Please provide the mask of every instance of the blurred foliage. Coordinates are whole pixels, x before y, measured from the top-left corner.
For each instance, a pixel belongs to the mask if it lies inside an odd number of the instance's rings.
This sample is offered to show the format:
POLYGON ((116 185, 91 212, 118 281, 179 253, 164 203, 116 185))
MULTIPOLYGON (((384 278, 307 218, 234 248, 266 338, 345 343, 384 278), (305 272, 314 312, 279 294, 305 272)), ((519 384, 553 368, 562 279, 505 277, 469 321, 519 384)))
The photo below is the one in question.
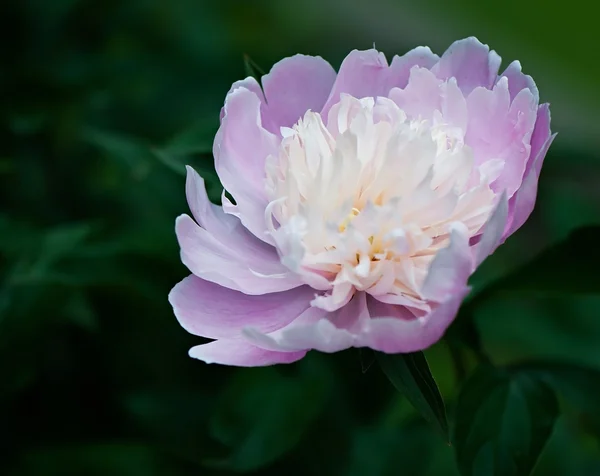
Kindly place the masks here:
MULTIPOLYGON (((444 400, 454 436, 474 431, 468 419, 481 419, 524 432, 512 445, 515 466, 533 464, 522 459, 523 449, 541 445, 529 432, 538 423, 546 440, 548 421, 555 420, 553 387, 564 409, 535 470, 536 476, 600 474, 600 345, 600 332, 596 228, 589 228, 585 238, 541 255, 534 269, 526 265, 547 246, 567 238, 576 227, 600 225, 600 167, 595 92, 598 64, 589 64, 596 53, 594 21, 581 0, 559 9, 539 9, 533 2, 516 6, 464 0, 453 6, 380 0, 350 8, 340 0, 296 2, 173 0, 13 0, 0 5, 0 23, 7 38, 0 45, 0 195, 3 204, 0 218, 0 473, 14 476, 258 474, 391 475, 457 475, 454 452, 395 390, 369 356, 354 350, 326 356, 314 352, 298 364, 266 369, 239 369, 208 366, 187 357, 187 349, 200 341, 179 328, 165 297, 172 286, 185 275, 173 231, 175 216, 185 212, 184 165, 192 165, 206 178, 211 198, 222 192, 212 167, 211 148, 223 99, 232 82, 293 53, 321 54, 336 65, 351 48, 369 48, 373 41, 390 56, 427 43, 439 51, 458 37, 476 33, 509 60, 518 57, 539 83, 543 100, 552 101, 554 126, 561 132, 544 167, 536 211, 525 227, 484 264, 473 280, 475 292, 447 339, 425 353, 444 400), (464 388, 491 389, 487 399, 458 395, 459 384, 482 358, 507 367, 484 375, 494 385, 469 380, 464 388), (546 296, 485 291, 507 283, 522 290, 548 283, 546 296), (526 409, 546 415, 546 426, 529 419, 526 409)), ((456 447, 461 463, 476 445, 497 444, 500 433, 456 447)))

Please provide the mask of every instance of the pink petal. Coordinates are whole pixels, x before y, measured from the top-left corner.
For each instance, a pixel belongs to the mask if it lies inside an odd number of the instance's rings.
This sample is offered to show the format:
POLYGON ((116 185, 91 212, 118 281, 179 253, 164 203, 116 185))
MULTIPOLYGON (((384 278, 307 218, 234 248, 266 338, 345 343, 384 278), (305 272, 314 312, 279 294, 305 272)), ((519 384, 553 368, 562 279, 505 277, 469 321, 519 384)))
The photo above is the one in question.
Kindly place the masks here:
POLYGON ((366 97, 386 96, 388 66, 384 55, 374 49, 364 51, 352 50, 343 61, 328 99, 321 113, 322 117, 327 117, 329 110, 332 106, 340 101, 340 94, 346 93, 358 99, 366 97))
POLYGON ((181 251, 181 258, 184 265, 197 276, 220 285, 249 294, 263 294, 288 290, 300 286, 302 283, 296 275, 282 265, 274 248, 260 245, 255 237, 245 233, 234 234, 222 239, 222 235, 213 235, 207 230, 200 227, 187 215, 182 215, 176 219, 176 232, 181 251))
MULTIPOLYGON (((227 97, 234 91, 239 88, 244 88, 254 93, 260 100, 262 107, 266 106, 264 95, 260 85, 254 77, 248 77, 242 80, 239 80, 233 83, 226 96, 227 97)), ((223 106, 220 113, 220 119, 222 120, 225 114, 225 107, 223 106)))
POLYGON ((484 227, 484 229, 476 249, 476 267, 480 265, 485 259, 495 251, 500 244, 506 227, 508 215, 508 203, 506 193, 502 193, 498 203, 484 227))
POLYGON ((301 359, 306 355, 306 351, 294 352, 276 352, 263 349, 256 347, 245 341, 240 339, 221 339, 205 344, 196 346, 190 349, 189 353, 190 357, 201 360, 209 364, 213 363, 232 366, 249 367, 267 366, 279 364, 291 363, 301 359))
POLYGON ((269 73, 262 78, 262 82, 268 106, 268 116, 274 127, 270 131, 278 135, 280 127, 291 127, 309 110, 320 113, 330 93, 336 77, 336 73, 332 66, 322 58, 302 55, 299 54, 282 60, 275 64, 269 73))
POLYGON ((511 104, 507 78, 502 78, 492 90, 477 88, 468 96, 467 102, 469 121, 465 142, 473 149, 476 167, 491 159, 504 159, 504 166, 502 172, 492 185, 492 189, 498 193, 505 191, 510 198, 520 186, 530 152, 530 141, 535 122, 537 105, 532 93, 527 89, 521 90, 511 104))
POLYGON ((368 298, 368 309, 371 316, 368 327, 358 338, 358 345, 371 348, 378 351, 389 353, 406 353, 424 350, 439 340, 455 317, 462 302, 470 290, 466 286, 458 289, 444 301, 435 307, 432 312, 423 317, 407 320, 405 316, 405 312, 402 307, 386 304, 372 298, 368 298))
POLYGON ((228 249, 230 255, 236 257, 239 261, 259 274, 270 274, 291 273, 286 267, 282 265, 274 247, 258 239, 245 228, 237 217, 224 212, 223 208, 211 203, 208 198, 203 179, 191 167, 187 167, 186 192, 188 203, 195 219, 200 226, 205 229, 223 245, 228 249))
POLYGON ((421 293, 425 299, 440 302, 445 301, 449 296, 454 294, 465 288, 468 279, 474 268, 473 260, 471 250, 469 246, 469 236, 465 226, 461 223, 456 223, 452 225, 450 237, 450 244, 445 248, 438 251, 429 268, 421 293))
POLYGON ((175 286, 169 294, 169 300, 182 327, 192 334, 212 338, 231 338, 239 336, 244 327, 251 326, 263 332, 271 332, 286 326, 309 308, 314 292, 311 288, 305 286, 289 291, 258 296, 247 295, 190 275, 175 286))
POLYGON ((418 47, 408 51, 404 56, 394 56, 389 68, 387 80, 387 87, 388 91, 395 87, 404 89, 408 83, 410 72, 413 66, 418 66, 423 68, 430 69, 439 61, 439 56, 433 53, 429 47, 418 47))
POLYGON ((501 59, 494 50, 490 51, 488 46, 483 44, 473 36, 465 39, 454 42, 443 55, 438 63, 432 67, 432 71, 441 79, 445 80, 455 76, 458 85, 465 95, 469 94, 472 90, 480 86, 490 89, 495 83, 501 59))
POLYGON ((504 235, 504 240, 521 227, 534 209, 537 194, 538 180, 544 159, 547 152, 556 135, 551 135, 550 126, 550 113, 548 104, 544 104, 539 107, 537 119, 531 142, 531 157, 527 165, 523 182, 520 188, 511 199, 509 202, 509 223, 504 235))
POLYGON ((264 188, 265 174, 265 161, 268 156, 277 152, 279 141, 277 137, 262 127, 261 112, 261 100, 255 93, 241 87, 234 90, 226 99, 224 116, 216 136, 213 149, 216 170, 225 188, 236 199, 236 204, 231 211, 235 213, 249 230, 263 241, 271 242, 270 237, 266 232, 266 224, 264 216, 267 200, 264 188))
POLYGON ((466 132, 468 120, 466 99, 453 78, 445 82, 436 77, 430 70, 418 66, 411 69, 408 83, 404 89, 394 88, 389 92, 389 98, 395 102, 410 118, 419 118, 431 121, 435 118, 434 112, 439 111, 445 123, 455 126, 466 132))
POLYGON ((331 313, 315 307, 308 309, 305 313, 285 327, 269 334, 252 329, 244 329, 244 335, 256 345, 272 350, 293 350, 312 349, 330 353, 335 352, 354 346, 359 332, 368 324, 369 318, 366 306, 366 297, 364 293, 356 293, 353 299, 344 307, 331 313))
POLYGON ((513 61, 500 76, 508 78, 508 84, 511 100, 511 102, 522 89, 529 89, 538 103, 539 99, 539 91, 534 81, 531 76, 523 74, 521 69, 521 65, 519 61, 513 61))
POLYGON ((410 75, 408 83, 404 89, 394 88, 389 93, 389 98, 393 100, 410 118, 419 118, 432 120, 434 110, 441 110, 441 96, 440 92, 443 82, 438 78, 429 70, 425 68, 413 67, 410 71, 410 75))

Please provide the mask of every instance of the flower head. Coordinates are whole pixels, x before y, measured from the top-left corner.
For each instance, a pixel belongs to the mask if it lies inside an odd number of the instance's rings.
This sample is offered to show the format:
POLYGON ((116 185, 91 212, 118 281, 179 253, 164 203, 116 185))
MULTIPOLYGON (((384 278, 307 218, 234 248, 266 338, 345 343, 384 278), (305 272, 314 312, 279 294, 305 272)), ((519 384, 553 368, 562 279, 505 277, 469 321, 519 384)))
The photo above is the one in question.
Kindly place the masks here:
POLYGON ((469 290, 467 282, 474 269, 526 220, 534 206, 539 172, 552 138, 548 104, 539 105, 538 91, 532 79, 522 73, 519 62, 514 62, 498 77, 499 56, 472 37, 454 43, 441 58, 421 46, 390 62, 376 50, 350 52, 337 74, 322 58, 298 55, 281 61, 262 80, 262 88, 252 77, 234 84, 227 96, 214 146, 215 163, 220 179, 236 203, 223 196, 221 207, 209 203, 202 179, 188 167, 187 196, 194 219, 182 214, 176 225, 182 259, 192 274, 172 289, 169 299, 182 326, 192 333, 216 340, 192 348, 189 355, 208 362, 248 366, 293 362, 312 349, 331 353, 350 347, 368 347, 388 353, 420 351, 436 342, 448 327, 469 290))

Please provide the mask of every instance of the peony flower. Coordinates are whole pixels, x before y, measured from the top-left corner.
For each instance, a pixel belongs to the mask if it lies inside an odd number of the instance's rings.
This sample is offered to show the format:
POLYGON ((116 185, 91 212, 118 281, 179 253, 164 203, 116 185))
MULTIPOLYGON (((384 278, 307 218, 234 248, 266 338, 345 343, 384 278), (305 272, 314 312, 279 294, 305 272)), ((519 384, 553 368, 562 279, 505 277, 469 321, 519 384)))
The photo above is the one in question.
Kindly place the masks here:
POLYGON ((350 52, 337 73, 323 58, 298 55, 279 61, 259 84, 252 77, 235 83, 227 95, 213 149, 217 174, 233 200, 223 193, 221 207, 208 202, 203 179, 189 166, 185 191, 193 218, 184 214, 175 221, 182 260, 192 274, 174 287, 169 296, 176 316, 187 332, 214 340, 192 348, 189 356, 211 363, 242 366, 259 366, 298 361, 311 349, 331 353, 351 347, 367 347, 390 354, 422 350, 439 340, 454 318, 469 289, 467 280, 480 263, 523 224, 533 210, 541 164, 551 141, 549 104, 539 105, 538 87, 515 60, 498 76, 501 57, 473 37, 455 42, 440 58, 424 46, 388 61, 376 50, 350 52))

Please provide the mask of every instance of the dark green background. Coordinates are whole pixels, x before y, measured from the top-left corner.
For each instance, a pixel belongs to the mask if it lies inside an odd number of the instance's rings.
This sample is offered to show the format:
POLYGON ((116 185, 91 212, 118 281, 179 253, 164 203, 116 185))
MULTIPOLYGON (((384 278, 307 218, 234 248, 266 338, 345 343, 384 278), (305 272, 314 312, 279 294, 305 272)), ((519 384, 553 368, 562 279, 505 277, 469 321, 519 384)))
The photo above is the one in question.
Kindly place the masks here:
MULTIPOLYGON (((552 103, 553 128, 560 133, 547 158, 540 186, 538 206, 528 223, 485 263, 474 284, 500 276, 583 224, 600 223, 600 181, 597 17, 586 0, 573 0, 557 8, 546 2, 456 0, 427 2, 319 0, 292 1, 111 0, 7 0, 0 8, 0 93, 0 198, 0 475, 205 475, 254 470, 254 474, 393 475, 455 475, 453 450, 414 414, 409 404, 396 393, 376 365, 362 374, 358 350, 329 355, 312 353, 299 364, 265 369, 239 369, 211 366, 187 358, 188 348, 202 341, 179 328, 166 299, 171 286, 185 276, 173 230, 175 217, 185 211, 183 163, 196 167, 208 180, 212 196, 220 194, 209 152, 221 104, 232 82, 244 76, 244 53, 267 69, 280 58, 299 52, 324 56, 337 68, 348 50, 376 46, 390 57, 423 43, 440 53, 455 39, 474 34, 497 50, 507 63, 518 58, 540 87, 542 100, 552 103)), ((486 348, 496 363, 511 363, 525 357, 548 357, 600 368, 600 297, 500 297, 492 299, 475 314, 486 348)), ((590 422, 575 409, 561 417, 535 475, 600 475, 599 441, 588 433, 590 422)), ((456 395, 455 376, 445 342, 426 352, 452 416, 456 395)))

